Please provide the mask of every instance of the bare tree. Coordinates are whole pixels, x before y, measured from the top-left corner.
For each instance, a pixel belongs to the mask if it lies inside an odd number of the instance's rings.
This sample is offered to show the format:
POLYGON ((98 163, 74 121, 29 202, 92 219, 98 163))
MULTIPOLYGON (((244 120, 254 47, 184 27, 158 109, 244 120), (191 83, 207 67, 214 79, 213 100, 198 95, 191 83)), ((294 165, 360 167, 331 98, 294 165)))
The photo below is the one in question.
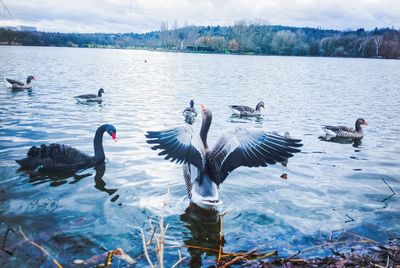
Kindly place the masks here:
POLYGON ((160 34, 160 38, 161 44, 163 47, 167 46, 168 42, 168 34, 169 36, 168 29, 168 21, 162 22, 161 21, 160 34))
POLYGON ((378 57, 379 55, 379 50, 383 42, 383 38, 382 35, 376 35, 374 36, 373 37, 373 41, 375 45, 376 51, 376 55, 374 56, 378 57))

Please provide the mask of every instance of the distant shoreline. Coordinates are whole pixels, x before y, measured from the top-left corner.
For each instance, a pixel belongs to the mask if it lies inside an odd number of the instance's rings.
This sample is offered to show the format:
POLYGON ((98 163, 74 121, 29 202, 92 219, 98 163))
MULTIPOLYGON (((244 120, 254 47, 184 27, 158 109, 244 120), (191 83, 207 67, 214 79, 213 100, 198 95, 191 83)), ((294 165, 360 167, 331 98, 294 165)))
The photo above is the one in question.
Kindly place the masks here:
POLYGON ((0 45, 31 46, 58 47, 73 47, 146 50, 155 51, 206 54, 260 55, 273 56, 301 56, 324 57, 357 58, 400 59, 400 30, 386 28, 367 31, 361 28, 355 31, 342 31, 280 26, 239 24, 234 26, 192 26, 171 30, 156 31, 142 34, 130 33, 117 34, 97 33, 89 34, 69 33, 31 32, 14 31, 0 28, 0 45))
POLYGON ((244 56, 262 56, 269 57, 267 56, 278 57, 298 57, 321 58, 351 58, 360 59, 395 60, 400 60, 400 57, 394 58, 370 57, 366 57, 332 56, 323 56, 301 55, 279 55, 263 54, 247 53, 233 52, 229 53, 219 52, 195 51, 193 51, 162 49, 144 48, 138 47, 134 48, 134 47, 125 48, 109 47, 79 47, 57 46, 50 46, 20 45, 16 45, 0 44, 0 47, 34 47, 61 48, 84 49, 99 49, 122 50, 137 50, 153 52, 177 53, 188 54, 196 54, 217 55, 221 55, 244 56))

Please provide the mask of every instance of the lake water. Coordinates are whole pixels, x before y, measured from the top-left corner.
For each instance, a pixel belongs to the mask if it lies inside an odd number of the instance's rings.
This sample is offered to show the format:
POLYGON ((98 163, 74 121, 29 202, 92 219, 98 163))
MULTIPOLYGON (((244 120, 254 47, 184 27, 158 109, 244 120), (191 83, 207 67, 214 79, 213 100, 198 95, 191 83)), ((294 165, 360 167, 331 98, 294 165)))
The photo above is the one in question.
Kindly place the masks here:
MULTIPOLYGON (((303 139, 302 151, 290 159, 287 168, 279 164, 261 168, 240 168, 234 171, 220 187, 221 198, 224 203, 218 210, 228 212, 223 218, 224 252, 256 251, 260 253, 277 249, 283 258, 311 246, 326 242, 330 238, 337 241, 351 240, 358 235, 384 243, 389 239, 398 237, 400 229, 400 142, 400 81, 399 77, 400 61, 390 60, 185 54, 126 50, 24 47, 0 47, 0 221, 0 239, 4 238, 7 228, 12 228, 7 237, 6 249, 15 249, 12 256, 0 250, 0 267, 52 267, 52 262, 33 246, 23 242, 18 232, 19 226, 29 238, 43 247, 65 267, 71 267, 73 259, 85 259, 104 253, 103 247, 110 249, 120 247, 139 262, 139 267, 145 265, 139 227, 144 227, 148 239, 150 235, 148 219, 157 220, 162 211, 162 204, 170 190, 164 219, 170 226, 167 235, 167 245, 192 245, 219 249, 219 223, 216 214, 186 210, 189 204, 181 166, 164 160, 146 144, 144 135, 147 130, 160 130, 184 124, 181 112, 191 99, 207 105, 213 113, 213 122, 209 134, 210 146, 228 128, 239 126, 283 133, 289 131, 292 137, 303 139), (93 155, 92 140, 97 126, 111 122, 117 129, 118 143, 105 134, 104 145, 107 160, 105 169, 85 169, 72 176, 61 174, 46 175, 20 171, 14 160, 24 158, 30 146, 53 142, 69 144, 93 155), (322 124, 341 124, 353 126, 357 117, 363 117, 370 125, 364 128, 365 137, 360 145, 334 143, 319 140, 322 124), (228 105, 239 104, 254 106, 261 100, 265 102, 264 117, 252 120, 231 117, 228 105), (12 92, 3 81, 5 77, 24 80, 29 74, 36 77, 32 91, 12 92), (72 96, 96 92, 102 86, 105 90, 103 104, 78 105, 72 96), (389 184, 396 194, 392 198, 389 184), (287 174, 287 179, 282 179, 281 174, 287 174)), ((182 254, 188 257, 183 266, 207 266, 215 264, 216 253, 182 249, 182 254)), ((177 260, 177 249, 166 248, 166 263, 171 264, 177 260)), ((305 252, 301 257, 331 254, 327 249, 305 252)), ((193 127, 201 127, 199 118, 193 127)))

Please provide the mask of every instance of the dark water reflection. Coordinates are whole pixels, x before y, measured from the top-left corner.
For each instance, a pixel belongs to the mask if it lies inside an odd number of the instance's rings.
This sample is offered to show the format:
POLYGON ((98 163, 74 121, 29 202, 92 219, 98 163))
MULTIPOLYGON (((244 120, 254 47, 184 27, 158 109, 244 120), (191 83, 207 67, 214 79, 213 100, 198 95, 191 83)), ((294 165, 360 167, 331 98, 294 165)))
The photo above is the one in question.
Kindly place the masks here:
MULTIPOLYGON (((188 247, 188 251, 190 255, 190 260, 188 265, 191 267, 202 267, 203 262, 202 260, 202 256, 211 257, 214 263, 219 251, 223 247, 225 240, 220 238, 220 228, 219 215, 218 211, 203 210, 195 205, 191 204, 179 218, 183 222, 183 226, 189 231, 184 231, 182 235, 184 244, 188 247), (210 250, 204 250, 198 248, 205 248, 210 250)), ((210 266, 212 263, 208 263, 210 266)))
POLYGON ((322 141, 331 142, 342 144, 352 144, 354 148, 355 147, 357 148, 360 147, 362 144, 362 139, 357 139, 342 137, 334 137, 327 135, 325 136, 321 136, 318 138, 322 141))
MULTIPOLYGON (((181 166, 166 161, 149 148, 144 139, 145 131, 165 129, 184 124, 182 112, 190 100, 207 105, 213 111, 213 121, 209 134, 209 143, 211 147, 226 129, 239 126, 283 134, 287 132, 294 138, 301 138, 304 146, 286 165, 274 165, 263 168, 237 168, 219 188, 223 204, 219 211, 229 211, 223 218, 224 252, 251 251, 266 252, 277 249, 283 256, 291 255, 302 249, 326 241, 331 232, 340 233, 346 230, 382 242, 400 233, 400 165, 400 135, 399 106, 393 103, 400 98, 398 73, 400 61, 355 59, 205 55, 121 50, 24 47, 8 47, 0 46, 0 82, 6 77, 20 78, 32 73, 36 78, 32 91, 14 92, 0 85, 0 240, 10 226, 16 231, 20 225, 27 236, 48 250, 52 256, 68 268, 74 259, 87 259, 104 253, 103 247, 110 249, 120 247, 138 261, 138 268, 147 265, 142 255, 142 245, 138 226, 147 227, 148 217, 157 218, 169 187, 170 201, 165 212, 166 223, 171 226, 167 234, 168 241, 176 246, 190 244, 213 248, 219 248, 219 228, 217 214, 187 209, 188 201, 181 166), (24 157, 30 146, 53 143, 69 144, 88 154, 93 154, 93 137, 98 125, 111 122, 118 130, 118 143, 103 139, 107 165, 67 174, 49 174, 21 171, 15 161, 24 157), (364 129, 363 144, 328 142, 319 140, 322 124, 352 125, 358 116, 367 119, 370 125, 364 129), (245 118, 232 116, 229 107, 232 103, 245 105, 257 103, 261 98, 266 102, 262 116, 245 118), (102 103, 78 104, 73 96, 93 92, 102 86, 105 90, 102 103)), ((17 246, 14 258, 0 250, 0 267, 45 267, 51 263, 41 252, 14 239, 9 247, 17 246)), ((182 253, 189 258, 182 266, 214 265, 215 253, 182 249, 182 253)), ((166 250, 166 263, 171 264, 178 260, 175 248, 166 250)), ((199 114, 193 124, 195 130, 201 126, 199 114)), ((330 254, 328 250, 308 253, 318 255, 330 254)))
MULTIPOLYGON (((47 183, 51 186, 55 187, 60 186, 66 184, 75 184, 88 177, 92 177, 93 174, 87 172, 91 170, 89 169, 83 170, 82 173, 78 173, 70 171, 65 172, 61 171, 46 172, 34 170, 33 171, 27 170, 20 168, 19 171, 23 172, 29 176, 29 181, 32 185, 36 185, 40 184, 47 183)), ((95 172, 94 179, 94 187, 100 191, 104 192, 111 196, 119 190, 116 188, 107 188, 106 183, 103 179, 106 169, 106 165, 99 165, 93 168, 95 172)), ((112 198, 113 203, 118 199, 119 195, 117 195, 112 198)))
POLYGON ((257 124, 258 125, 262 125, 264 119, 262 115, 254 116, 243 116, 235 114, 232 114, 230 117, 230 118, 229 122, 234 123, 251 123, 253 122, 257 124))

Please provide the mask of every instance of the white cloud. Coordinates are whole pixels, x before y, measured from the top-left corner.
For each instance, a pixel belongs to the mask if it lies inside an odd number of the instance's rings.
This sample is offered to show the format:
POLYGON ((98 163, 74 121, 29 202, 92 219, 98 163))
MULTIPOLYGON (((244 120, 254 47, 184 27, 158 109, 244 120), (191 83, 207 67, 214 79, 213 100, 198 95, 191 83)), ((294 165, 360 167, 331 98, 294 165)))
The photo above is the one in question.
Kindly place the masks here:
POLYGON ((176 19, 181 26, 186 22, 197 25, 229 25, 238 20, 244 19, 249 20, 262 19, 276 25, 318 27, 334 29, 362 28, 371 29, 375 27, 393 27, 400 29, 400 0, 288 0, 284 1, 278 0, 87 0, 83 1, 79 0, 21 0, 15 1, 3 0, 13 15, 12 19, 7 13, 2 14, 1 25, 29 25, 36 26, 40 29, 73 32, 145 32, 159 29, 161 21, 168 21, 171 27, 176 19))

